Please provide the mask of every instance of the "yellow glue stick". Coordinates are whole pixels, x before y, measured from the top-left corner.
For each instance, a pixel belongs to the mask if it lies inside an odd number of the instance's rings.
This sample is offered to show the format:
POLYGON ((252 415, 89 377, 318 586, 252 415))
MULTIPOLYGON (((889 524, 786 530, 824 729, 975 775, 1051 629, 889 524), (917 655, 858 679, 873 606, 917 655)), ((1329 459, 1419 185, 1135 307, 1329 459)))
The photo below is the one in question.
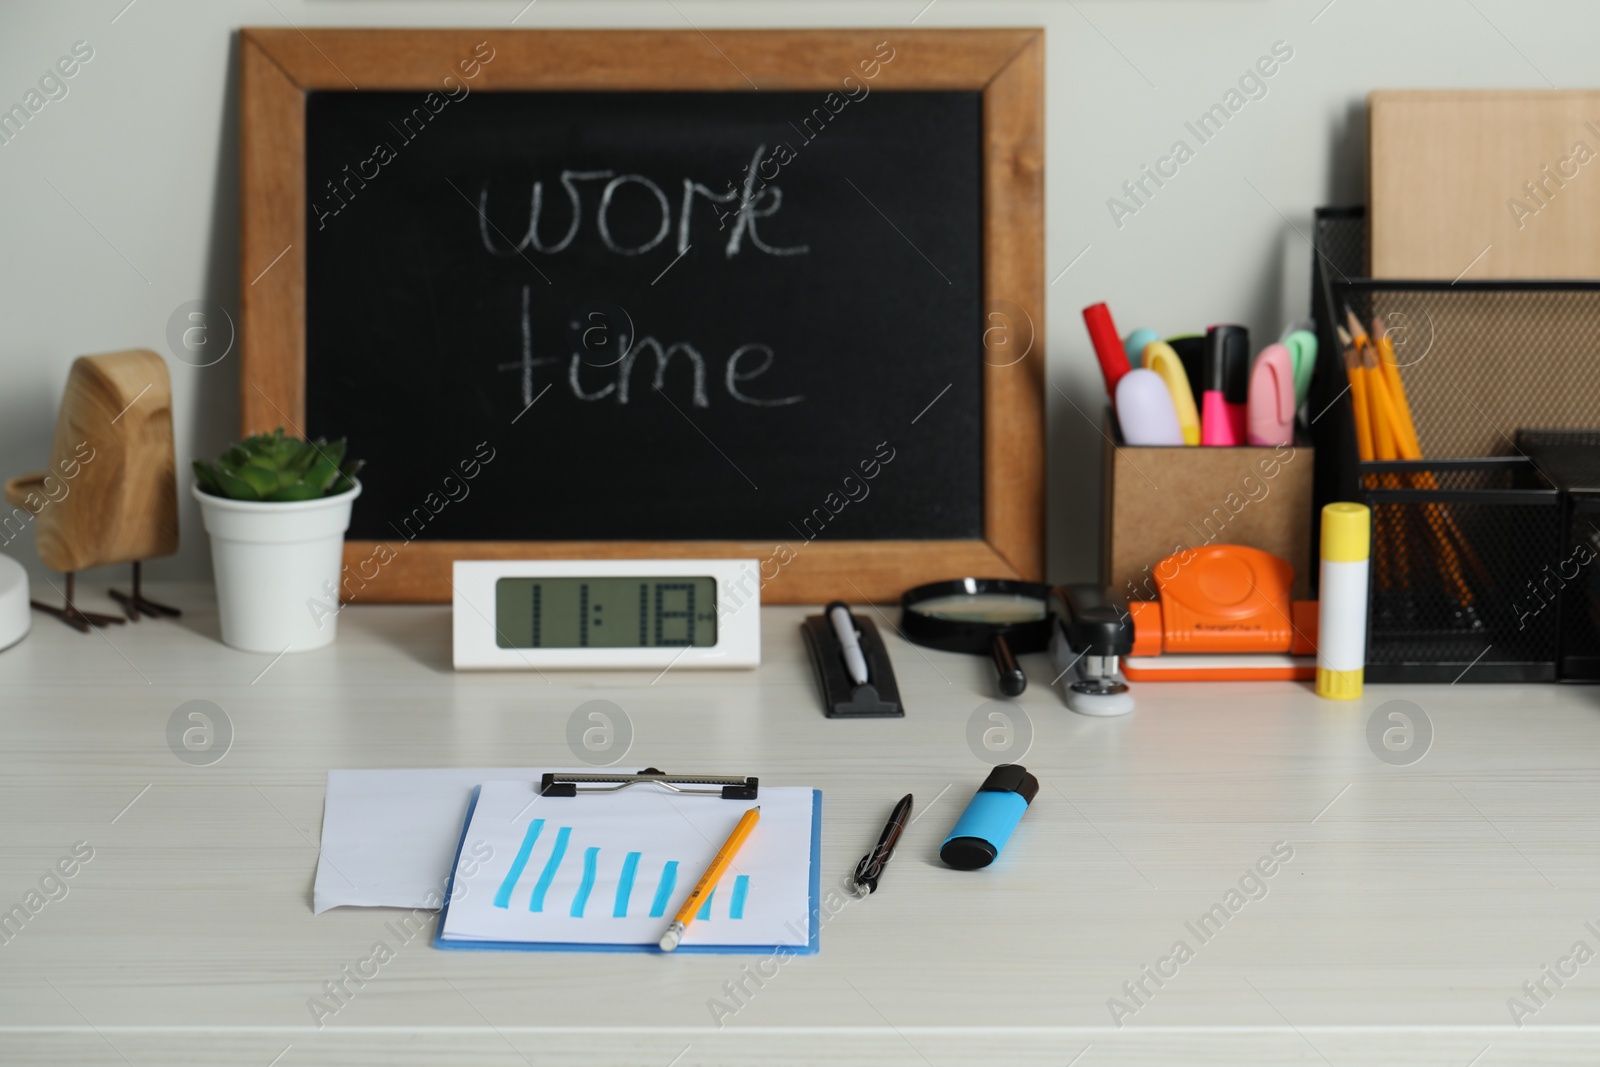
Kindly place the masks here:
POLYGON ((1360 698, 1362 691, 1367 623, 1371 517, 1369 508, 1359 503, 1330 503, 1322 509, 1316 692, 1324 698, 1348 700, 1360 698))

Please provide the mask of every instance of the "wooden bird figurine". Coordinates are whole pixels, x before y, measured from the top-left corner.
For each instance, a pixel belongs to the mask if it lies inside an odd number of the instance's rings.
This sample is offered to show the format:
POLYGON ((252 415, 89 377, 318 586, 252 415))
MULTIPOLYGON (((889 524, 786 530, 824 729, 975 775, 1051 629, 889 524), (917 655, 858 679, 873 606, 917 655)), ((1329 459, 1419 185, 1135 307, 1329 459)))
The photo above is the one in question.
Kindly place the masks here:
POLYGON ((170 380, 165 360, 152 350, 135 349, 77 358, 72 365, 54 433, 48 470, 11 479, 5 487, 6 500, 35 516, 37 550, 44 565, 66 576, 65 604, 60 609, 33 601, 32 605, 87 633, 90 626, 124 622, 123 618, 82 612, 73 602, 75 572, 85 568, 132 561, 133 593, 110 592, 133 622, 142 615, 180 615, 179 611, 142 596, 141 560, 174 553, 178 546, 177 494, 170 380))

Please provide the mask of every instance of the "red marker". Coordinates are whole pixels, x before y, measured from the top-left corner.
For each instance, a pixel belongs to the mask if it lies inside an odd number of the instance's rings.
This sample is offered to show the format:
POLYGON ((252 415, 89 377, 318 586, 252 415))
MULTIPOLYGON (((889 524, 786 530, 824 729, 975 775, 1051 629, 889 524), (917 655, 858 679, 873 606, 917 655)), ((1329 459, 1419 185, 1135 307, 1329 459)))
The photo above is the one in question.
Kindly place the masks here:
POLYGON ((1083 317, 1104 377, 1108 394, 1114 403, 1118 381, 1132 369, 1106 303, 1097 303, 1082 310, 1083 317))

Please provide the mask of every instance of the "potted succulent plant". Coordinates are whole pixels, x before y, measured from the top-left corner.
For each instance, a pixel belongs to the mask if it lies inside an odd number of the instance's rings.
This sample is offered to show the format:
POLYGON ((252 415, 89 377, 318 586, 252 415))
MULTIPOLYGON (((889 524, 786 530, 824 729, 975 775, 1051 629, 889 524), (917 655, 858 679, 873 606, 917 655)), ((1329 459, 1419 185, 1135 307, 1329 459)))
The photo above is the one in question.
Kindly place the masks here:
POLYGON ((255 434, 228 448, 216 461, 194 461, 194 490, 210 538, 223 642, 241 650, 272 653, 309 650, 331 644, 336 634, 336 614, 325 609, 330 601, 337 605, 344 531, 348 528, 352 503, 362 489, 355 476, 362 463, 345 459, 346 441, 306 440, 286 435, 281 427, 272 434, 255 434))

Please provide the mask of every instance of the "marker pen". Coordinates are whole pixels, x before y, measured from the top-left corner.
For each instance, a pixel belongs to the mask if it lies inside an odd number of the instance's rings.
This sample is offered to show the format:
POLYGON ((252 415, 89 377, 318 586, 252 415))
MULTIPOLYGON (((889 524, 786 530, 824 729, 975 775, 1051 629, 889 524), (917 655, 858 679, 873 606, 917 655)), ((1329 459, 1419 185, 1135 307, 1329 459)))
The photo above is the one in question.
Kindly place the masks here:
POLYGON ((1325 698, 1347 700, 1358 699, 1362 694, 1367 624, 1371 515, 1367 505, 1341 502, 1327 504, 1322 510, 1316 693, 1325 698))
POLYGON ((1156 331, 1146 328, 1140 328, 1134 330, 1123 339, 1124 351, 1132 368, 1140 368, 1142 354, 1147 344, 1161 340, 1160 336, 1156 331))
POLYGON ((1303 404, 1308 394, 1317 358, 1318 344, 1316 335, 1309 331, 1302 329, 1291 332, 1281 342, 1291 352, 1294 377, 1296 406, 1303 404))
POLYGON ((1176 410, 1185 445, 1199 445, 1201 440, 1201 425, 1188 376, 1176 351, 1167 342, 1155 341, 1145 348, 1140 367, 1156 372, 1166 384, 1176 410))
POLYGON ((1201 408, 1202 444, 1216 446, 1240 445, 1245 444, 1250 367, 1248 331, 1239 325, 1212 326, 1207 330, 1202 373, 1203 396, 1201 408))
POLYGON ((940 858, 948 865, 959 870, 973 870, 988 866, 996 859, 1037 793, 1038 780, 1019 765, 1002 764, 993 769, 963 812, 940 850, 940 858))
POLYGON ((1108 396, 1115 402, 1116 388, 1120 379, 1132 369, 1108 308, 1105 303, 1098 303, 1083 309, 1083 317, 1105 381, 1108 396))
POLYGON ((1259 353, 1251 374, 1248 411, 1248 442, 1256 446, 1278 446, 1292 443, 1296 407, 1294 375, 1290 350, 1282 344, 1272 344, 1259 353))
POLYGON ((1186 443, 1174 399, 1161 375, 1151 369, 1137 368, 1122 377, 1117 387, 1115 403, 1117 421, 1124 441, 1132 446, 1181 446, 1186 443))
POLYGON ((1190 386, 1192 396, 1199 397, 1203 391, 1203 380, 1202 371, 1207 338, 1201 335, 1181 335, 1168 338, 1166 342, 1178 356, 1190 386))

